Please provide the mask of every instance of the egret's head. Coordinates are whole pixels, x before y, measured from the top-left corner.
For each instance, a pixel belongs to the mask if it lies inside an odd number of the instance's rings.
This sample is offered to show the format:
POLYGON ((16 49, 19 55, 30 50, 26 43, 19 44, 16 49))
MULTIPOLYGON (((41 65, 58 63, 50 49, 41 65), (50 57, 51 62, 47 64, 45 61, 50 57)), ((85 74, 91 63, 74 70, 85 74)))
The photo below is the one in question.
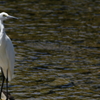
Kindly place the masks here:
POLYGON ((4 12, 3 12, 1 13, 0 14, 0 20, 3 20, 1 21, 12 18, 17 18, 12 16, 11 16, 4 12))

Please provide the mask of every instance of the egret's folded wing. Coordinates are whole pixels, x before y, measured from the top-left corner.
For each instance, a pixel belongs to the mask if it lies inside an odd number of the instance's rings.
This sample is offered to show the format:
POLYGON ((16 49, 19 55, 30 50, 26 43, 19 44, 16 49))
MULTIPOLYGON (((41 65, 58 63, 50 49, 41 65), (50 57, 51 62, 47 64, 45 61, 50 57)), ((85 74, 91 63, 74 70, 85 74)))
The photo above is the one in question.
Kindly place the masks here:
POLYGON ((8 80, 10 81, 12 79, 14 71, 14 66, 15 58, 15 54, 13 45, 9 37, 7 35, 6 40, 7 40, 6 51, 8 59, 9 64, 8 73, 8 80))

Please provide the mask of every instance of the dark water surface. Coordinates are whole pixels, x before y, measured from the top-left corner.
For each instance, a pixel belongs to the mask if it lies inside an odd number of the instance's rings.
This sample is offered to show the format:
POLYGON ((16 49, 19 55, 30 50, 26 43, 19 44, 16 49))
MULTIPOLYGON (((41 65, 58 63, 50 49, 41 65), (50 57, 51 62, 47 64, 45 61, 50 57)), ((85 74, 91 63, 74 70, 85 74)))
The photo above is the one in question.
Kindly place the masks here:
POLYGON ((18 21, 13 19, 5 22, 6 32, 12 40, 15 47, 16 55, 15 73, 15 77, 10 83, 9 89, 11 93, 15 98, 17 100, 100 100, 100 0, 43 0, 11 0, 7 1, 0 1, 0 12, 4 11, 11 15, 19 17, 18 21))

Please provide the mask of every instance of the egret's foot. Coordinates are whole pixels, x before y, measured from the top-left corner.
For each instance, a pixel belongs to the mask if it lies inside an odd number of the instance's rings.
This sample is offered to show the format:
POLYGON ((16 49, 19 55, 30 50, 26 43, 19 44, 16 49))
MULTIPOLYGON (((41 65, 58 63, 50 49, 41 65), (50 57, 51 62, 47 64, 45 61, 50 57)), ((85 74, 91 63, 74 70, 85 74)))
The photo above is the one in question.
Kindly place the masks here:
POLYGON ((15 100, 13 96, 12 97, 10 93, 7 94, 7 92, 3 91, 1 95, 1 99, 0 100, 15 100), (7 99, 7 97, 8 97, 8 98, 7 99))

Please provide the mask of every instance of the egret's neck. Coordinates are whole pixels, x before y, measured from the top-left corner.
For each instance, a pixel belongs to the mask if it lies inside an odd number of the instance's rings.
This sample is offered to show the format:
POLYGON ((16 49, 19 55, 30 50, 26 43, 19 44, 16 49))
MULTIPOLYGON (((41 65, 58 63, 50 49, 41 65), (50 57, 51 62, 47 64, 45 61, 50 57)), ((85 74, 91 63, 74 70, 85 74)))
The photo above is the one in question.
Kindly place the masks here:
POLYGON ((0 46, 2 46, 2 42, 4 45, 5 40, 6 39, 4 39, 6 34, 5 33, 3 22, 0 20, 0 46))
POLYGON ((3 21, 0 20, 0 36, 1 34, 4 35, 5 33, 4 28, 3 21))

